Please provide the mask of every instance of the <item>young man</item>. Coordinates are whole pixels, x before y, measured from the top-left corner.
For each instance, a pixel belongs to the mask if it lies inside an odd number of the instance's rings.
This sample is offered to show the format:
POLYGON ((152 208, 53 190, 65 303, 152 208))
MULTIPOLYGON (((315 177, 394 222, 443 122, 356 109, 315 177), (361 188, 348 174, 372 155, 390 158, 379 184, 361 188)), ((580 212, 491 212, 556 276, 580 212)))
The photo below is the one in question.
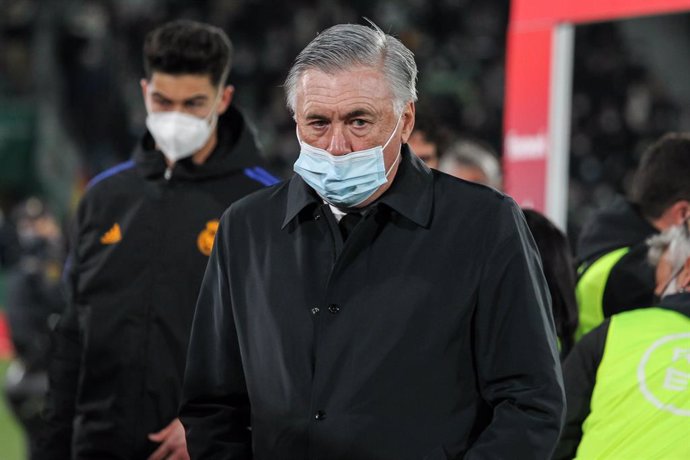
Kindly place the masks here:
POLYGON ((184 434, 177 418, 188 339, 196 299, 221 213, 236 199, 277 181, 260 166, 261 161, 252 132, 241 114, 231 104, 234 88, 226 83, 231 61, 231 44, 224 32, 214 27, 190 21, 178 21, 163 25, 148 35, 144 47, 146 79, 140 82, 148 115, 146 122, 148 130, 130 161, 94 177, 77 211, 67 269, 69 305, 57 328, 55 349, 50 371, 50 389, 46 413, 50 426, 37 458, 108 459, 187 459, 184 434))
POLYGON ((393 37, 376 28, 350 24, 335 26, 319 34, 298 56, 286 81, 289 105, 293 112, 301 148, 293 179, 235 202, 224 215, 197 305, 186 370, 181 418, 186 427, 189 452, 195 458, 250 459, 406 460, 460 458, 550 458, 560 431, 563 400, 559 361, 546 286, 535 247, 519 208, 510 198, 490 188, 461 181, 426 167, 405 145, 414 126, 417 70, 412 53, 393 37))
POLYGON ((577 256, 579 277, 577 285, 577 298, 580 312, 579 317, 578 338, 595 328, 606 318, 616 313, 653 304, 654 286, 654 274, 646 259, 647 249, 645 242, 647 238, 680 223, 690 215, 690 133, 669 133, 653 144, 644 154, 636 171, 629 201, 619 196, 607 207, 598 212, 584 228, 578 242, 577 256))

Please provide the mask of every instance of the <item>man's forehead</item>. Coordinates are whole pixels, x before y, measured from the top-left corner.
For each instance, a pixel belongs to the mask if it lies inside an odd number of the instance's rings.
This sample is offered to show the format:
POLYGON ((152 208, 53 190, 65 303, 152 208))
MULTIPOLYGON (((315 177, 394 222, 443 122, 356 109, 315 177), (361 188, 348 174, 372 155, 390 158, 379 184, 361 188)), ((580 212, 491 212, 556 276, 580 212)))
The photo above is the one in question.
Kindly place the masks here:
POLYGON ((151 90, 171 97, 194 97, 197 95, 205 95, 212 94, 216 88, 212 83, 209 75, 199 74, 181 74, 179 75, 154 72, 151 77, 150 82, 151 90))
POLYGON ((373 110, 372 105, 392 105, 393 96, 386 78, 379 70, 372 68, 357 68, 350 70, 328 73, 315 69, 309 69, 302 74, 298 82, 296 95, 298 109, 307 110, 313 109, 319 106, 347 106, 347 110, 373 110))

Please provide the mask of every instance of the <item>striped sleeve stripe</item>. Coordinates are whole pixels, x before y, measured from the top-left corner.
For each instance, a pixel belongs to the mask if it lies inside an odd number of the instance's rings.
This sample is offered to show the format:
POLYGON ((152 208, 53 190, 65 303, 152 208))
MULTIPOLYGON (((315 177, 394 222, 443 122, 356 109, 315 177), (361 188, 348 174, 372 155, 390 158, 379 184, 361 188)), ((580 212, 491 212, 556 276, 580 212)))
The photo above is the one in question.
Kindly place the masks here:
POLYGON ((117 174, 125 170, 132 168, 135 164, 133 160, 129 160, 129 161, 119 164, 100 173, 93 177, 89 182, 86 187, 88 189, 107 178, 117 174))
POLYGON ((279 179, 269 173, 265 169, 258 167, 244 169, 244 174, 248 177, 266 186, 273 185, 281 181, 279 179))

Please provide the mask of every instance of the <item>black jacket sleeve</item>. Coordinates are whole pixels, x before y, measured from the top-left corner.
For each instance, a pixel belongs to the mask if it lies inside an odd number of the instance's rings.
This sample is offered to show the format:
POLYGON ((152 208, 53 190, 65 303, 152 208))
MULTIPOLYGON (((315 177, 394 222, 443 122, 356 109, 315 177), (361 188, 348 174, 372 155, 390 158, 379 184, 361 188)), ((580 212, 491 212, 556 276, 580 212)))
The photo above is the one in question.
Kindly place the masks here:
POLYGON ((606 319, 601 325, 582 337, 573 349, 564 363, 563 369, 567 403, 567 409, 566 422, 553 459, 572 459, 575 455, 582 436, 582 425, 590 412, 590 403, 596 380, 596 374, 603 356, 610 320, 606 319))
POLYGON ((228 253, 227 240, 224 230, 227 225, 227 212, 219 227, 213 249, 202 284, 193 322, 186 368, 180 417, 187 433, 187 445, 191 458, 218 459, 251 459, 251 440, 249 403, 236 328, 233 308, 226 269, 228 253))
POLYGON ((564 413, 564 398, 559 356, 548 291, 536 247, 520 210, 510 199, 497 213, 497 231, 487 232, 487 257, 483 266, 474 321, 474 352, 478 375, 478 384, 483 398, 493 409, 492 421, 467 453, 465 459, 469 460, 494 458, 547 459, 552 455, 561 429, 564 413))
POLYGON ((67 300, 67 306, 58 323, 51 337, 52 344, 48 369, 49 385, 43 412, 45 427, 38 440, 37 452, 31 454, 33 460, 56 459, 66 459, 71 457, 72 431, 82 352, 82 345, 78 309, 76 302, 76 281, 78 274, 77 250, 79 227, 77 222, 71 240, 71 250, 66 263, 63 277, 67 300))

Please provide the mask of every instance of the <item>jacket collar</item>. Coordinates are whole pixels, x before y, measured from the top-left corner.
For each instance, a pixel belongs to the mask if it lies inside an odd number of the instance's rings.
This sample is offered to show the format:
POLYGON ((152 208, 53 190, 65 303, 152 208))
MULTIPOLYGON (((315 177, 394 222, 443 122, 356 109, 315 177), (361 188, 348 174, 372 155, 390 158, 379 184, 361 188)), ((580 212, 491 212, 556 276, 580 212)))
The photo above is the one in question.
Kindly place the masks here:
MULTIPOLYGON (((225 113, 219 117, 217 126, 218 140, 217 145, 207 160, 201 165, 195 164, 190 157, 180 160, 174 165, 173 176, 179 179, 192 180, 197 180, 226 175, 232 172, 263 163, 256 141, 253 128, 235 106, 231 105, 225 113)), ((167 167, 164 156, 161 152, 155 149, 155 143, 148 130, 135 150, 133 157, 137 167, 144 177, 151 179, 157 179, 162 178, 167 167)))
POLYGON ((662 308, 673 310, 683 314, 686 316, 690 317, 690 293, 686 292, 665 296, 661 300, 659 306, 662 308))
MULTIPOLYGON (((433 175, 430 169, 410 151, 405 143, 402 147, 400 164, 391 186, 379 199, 368 207, 386 206, 420 226, 427 227, 430 221, 433 207, 433 175)), ((294 174, 289 183, 286 210, 282 226, 282 229, 304 209, 312 205, 319 205, 324 202, 315 191, 305 183, 299 175, 294 174)))

